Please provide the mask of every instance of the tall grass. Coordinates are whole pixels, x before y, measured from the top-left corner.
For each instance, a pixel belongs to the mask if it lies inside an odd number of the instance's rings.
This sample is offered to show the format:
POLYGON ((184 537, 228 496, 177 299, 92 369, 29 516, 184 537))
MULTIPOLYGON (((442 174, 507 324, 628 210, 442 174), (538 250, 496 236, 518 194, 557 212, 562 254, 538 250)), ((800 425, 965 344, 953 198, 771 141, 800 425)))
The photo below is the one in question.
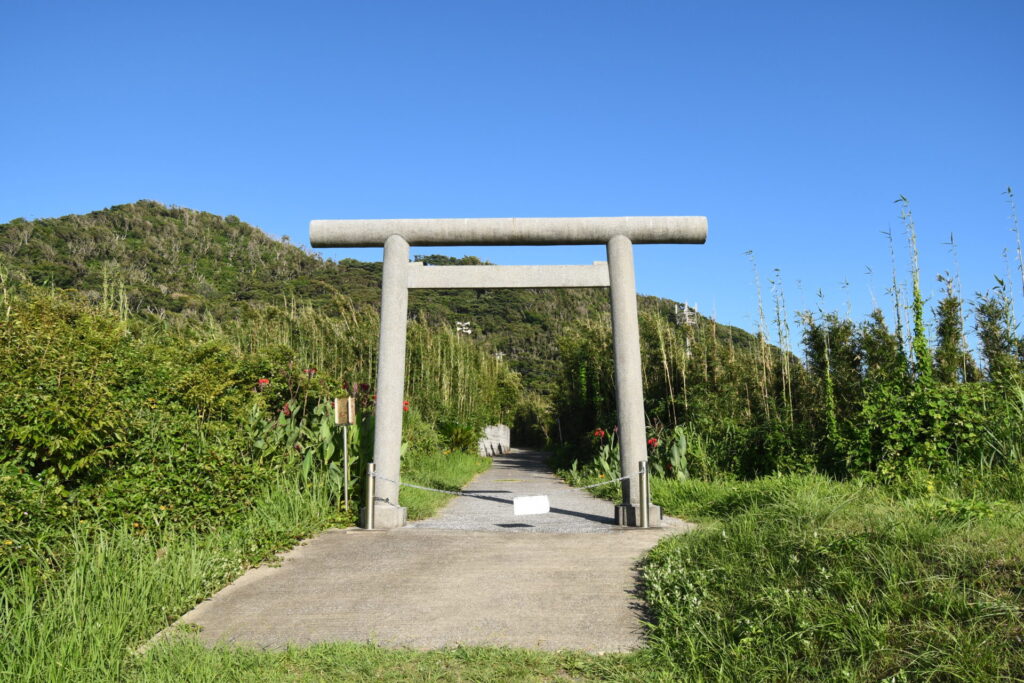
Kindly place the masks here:
MULTIPOLYGON (((1014 384, 1024 384, 1024 340, 1017 329, 1010 278, 996 278, 998 285, 966 301, 961 297, 959 274, 940 276, 946 291, 929 313, 921 280, 923 270, 918 251, 919 230, 905 196, 896 201, 905 236, 907 283, 901 282, 893 232, 885 232, 892 262, 891 297, 895 312, 895 328, 878 307, 862 322, 827 309, 821 292, 818 310, 798 312, 802 359, 790 350, 791 329, 779 272, 769 279, 771 300, 766 300, 753 252, 747 252, 753 271, 758 323, 756 335, 733 335, 710 320, 673 317, 671 307, 655 304, 640 311, 641 347, 648 436, 663 444, 678 424, 702 435, 710 446, 708 464, 723 476, 755 477, 774 473, 817 471, 840 478, 878 471, 895 480, 922 464, 936 471, 961 469, 970 462, 983 469, 995 460, 981 434, 1001 430, 1014 384), (967 317, 972 318, 977 348, 968 345, 967 317), (769 343, 769 319, 774 312, 774 345, 769 343)), ((596 449, 589 436, 596 428, 610 429, 616 421, 610 354, 610 340, 600 328, 606 321, 585 320, 568 327, 560 340, 564 369, 557 403, 564 440, 595 457, 596 449)), ((1011 230, 1019 240, 1019 227, 1014 215, 1011 230)), ((1024 261, 1017 258, 1024 288, 1024 261)))
MULTIPOLYGON (((651 612, 647 646, 629 664, 677 680, 1023 680, 1024 672, 1024 471, 998 467, 982 478, 971 470, 959 481, 918 470, 898 487, 880 486, 866 476, 841 483, 820 475, 778 475, 750 481, 651 478, 653 500, 668 514, 701 522, 697 531, 666 538, 643 560, 642 587, 651 612)), ((599 481, 593 469, 588 476, 563 471, 576 484, 599 481)), ((597 494, 615 499, 618 491, 600 488, 597 494)))
MULTIPOLYGON (((411 320, 408 324, 406 371, 406 395, 424 417, 431 421, 449 421, 478 426, 512 419, 522 393, 519 376, 482 346, 451 328, 431 325, 423 320, 411 320)), ((286 300, 279 306, 252 307, 245 317, 224 320, 206 319, 204 333, 227 337, 243 352, 267 352, 275 348, 288 350, 303 365, 349 382, 373 384, 376 376, 379 313, 371 307, 356 307, 342 294, 334 296, 334 312, 286 300)), ((168 325, 180 326, 183 333, 194 334, 190 320, 169 318, 168 325)))
POLYGON ((680 677, 764 680, 1019 680, 1024 674, 1024 602, 1020 581, 1024 566, 1024 520, 1020 504, 980 505, 935 495, 895 500, 875 486, 830 481, 815 475, 794 475, 744 483, 664 482, 655 487, 655 499, 673 513, 688 511, 714 522, 693 533, 665 540, 650 556, 643 571, 647 599, 654 613, 649 656, 670 662, 680 677))
POLYGON ((11 680, 51 681, 120 680, 131 668, 133 650, 213 591, 239 576, 247 567, 342 519, 327 501, 326 485, 298 487, 295 481, 281 477, 254 502, 249 512, 221 529, 206 534, 150 532, 141 536, 131 528, 74 530, 63 543, 33 557, 10 558, 0 570, 0 673, 11 680), (57 561, 45 562, 47 556, 57 561))
MULTIPOLYGON (((183 613, 257 563, 328 526, 353 522, 329 499, 327 482, 320 478, 300 483, 292 478, 280 477, 252 505, 248 513, 209 533, 164 533, 157 527, 142 535, 130 526, 116 529, 75 529, 61 540, 47 546, 38 543, 35 556, 10 557, 0 569, 0 679, 43 681, 119 680, 135 672, 137 648, 183 613)), ((405 476, 414 483, 455 491, 489 465, 490 460, 473 454, 439 452, 415 458, 405 476)), ((444 494, 406 489, 402 495, 412 520, 429 516, 452 497, 444 494)))

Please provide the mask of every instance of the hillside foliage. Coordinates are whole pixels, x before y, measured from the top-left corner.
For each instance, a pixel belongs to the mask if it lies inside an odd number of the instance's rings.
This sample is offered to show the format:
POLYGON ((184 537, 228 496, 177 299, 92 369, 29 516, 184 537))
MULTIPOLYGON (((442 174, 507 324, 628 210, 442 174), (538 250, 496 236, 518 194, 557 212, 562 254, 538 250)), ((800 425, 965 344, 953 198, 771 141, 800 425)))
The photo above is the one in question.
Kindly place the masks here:
MULTIPOLYGON (((915 229, 906 204, 901 203, 910 254, 910 292, 895 283, 890 318, 878 307, 862 322, 821 307, 815 311, 788 312, 778 272, 773 277, 769 312, 760 311, 761 326, 753 344, 724 343, 713 320, 698 317, 682 324, 654 306, 640 311, 646 407, 653 468, 678 476, 753 478, 769 474, 818 472, 841 479, 864 474, 897 483, 921 471, 960 476, 982 476, 994 469, 1024 469, 1021 399, 1024 388, 1024 340, 1017 330, 1010 287, 998 276, 993 287, 965 301, 954 276, 940 275, 945 292, 930 308, 921 293, 915 229), (795 338, 803 355, 799 358, 791 352, 795 338), (970 331, 978 341, 973 349, 967 342, 970 331)), ((615 423, 614 380, 607 320, 599 316, 572 324, 560 339, 563 363, 559 412, 574 452, 598 463, 615 423)))
MULTIPOLYGON (((185 643, 168 643, 147 660, 126 655, 174 618, 261 558, 331 524, 350 524, 363 498, 362 478, 372 453, 381 264, 327 260, 270 237, 237 219, 143 201, 85 215, 0 224, 0 630, 6 637, 0 667, 22 678, 124 679, 143 668, 239 657, 228 650, 196 656, 185 643), (343 467, 344 433, 334 425, 330 399, 354 395, 360 419, 348 432, 349 468, 343 467)), ((643 568, 644 589, 653 614, 649 647, 627 658, 581 658, 568 670, 609 677, 812 679, 1020 678, 1021 670, 1021 507, 1024 491, 1024 350, 1007 281, 966 299, 955 275, 942 274, 944 293, 937 303, 923 300, 910 204, 899 202, 910 254, 911 287, 893 281, 893 305, 858 321, 828 310, 789 312, 777 271, 755 335, 724 326, 672 301, 640 297, 642 363, 655 501, 671 513, 699 519, 704 529, 662 542, 643 568)), ((516 425, 516 437, 553 445, 570 482, 595 483, 620 474, 608 295, 595 290, 414 291, 410 298, 402 477, 442 491, 457 488, 487 464, 471 451, 483 425, 500 421, 516 425)), ((428 516, 447 498, 443 493, 412 489, 401 494, 412 516, 428 516)), ((478 259, 426 256, 429 264, 475 264, 478 259)), ((296 653, 288 673, 321 666, 296 653)), ((617 486, 593 489, 615 499, 617 486)))
MULTIPOLYGON (((289 243, 272 239, 262 231, 238 219, 143 200, 86 214, 28 221, 19 218, 0 226, 0 250, 11 278, 57 288, 75 289, 94 302, 113 296, 117 305, 131 314, 170 319, 187 327, 204 324, 234 324, 305 309, 329 318, 344 317, 379 306, 381 263, 326 259, 289 243)), ((432 326, 454 327, 456 321, 470 321, 474 340, 493 353, 501 352, 506 363, 521 376, 526 389, 545 395, 553 395, 559 366, 557 337, 569 323, 610 310, 606 292, 595 290, 415 290, 410 292, 409 317, 432 326)), ((459 259, 434 255, 417 258, 431 265, 469 265, 483 263, 473 256, 459 259)), ((739 329, 720 328, 748 343, 754 338, 739 329)), ((643 307, 665 302, 649 297, 641 297, 643 307)), ((315 347, 312 340, 301 344, 300 354, 315 347)), ((319 367, 324 364, 320 358, 303 359, 319 367)))

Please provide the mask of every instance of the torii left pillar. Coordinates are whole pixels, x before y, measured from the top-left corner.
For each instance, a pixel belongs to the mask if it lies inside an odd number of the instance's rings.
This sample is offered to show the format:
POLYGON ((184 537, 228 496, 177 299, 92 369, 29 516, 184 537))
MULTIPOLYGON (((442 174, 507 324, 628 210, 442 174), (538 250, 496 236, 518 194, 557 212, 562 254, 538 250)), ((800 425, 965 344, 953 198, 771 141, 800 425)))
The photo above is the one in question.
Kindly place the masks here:
MULTIPOLYGON (((407 509, 398 505, 400 467, 400 455, 402 438, 406 340, 407 333, 409 244, 401 235, 391 235, 385 241, 384 250, 378 368, 376 391, 375 432, 373 457, 377 478, 374 506, 374 527, 386 529, 401 527, 406 523, 407 509)), ((361 518, 364 528, 366 511, 362 509, 361 518)))

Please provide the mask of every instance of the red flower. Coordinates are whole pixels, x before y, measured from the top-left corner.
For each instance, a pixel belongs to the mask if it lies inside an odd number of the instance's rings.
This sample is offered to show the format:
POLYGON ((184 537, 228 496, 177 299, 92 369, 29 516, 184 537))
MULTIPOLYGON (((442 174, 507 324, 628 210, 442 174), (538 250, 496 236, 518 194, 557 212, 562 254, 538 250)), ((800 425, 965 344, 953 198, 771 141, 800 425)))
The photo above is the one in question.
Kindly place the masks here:
POLYGON ((359 386, 360 391, 365 392, 370 390, 370 386, 369 385, 365 383, 361 383, 359 386))
POLYGON ((290 409, 289 405, 285 404, 282 409, 281 412, 283 414, 287 417, 290 417, 292 413, 291 409, 290 409))
POLYGON ((602 429, 598 427, 593 433, 594 436, 600 439, 602 439, 606 436, 606 432, 602 429))
POLYGON ((303 371, 307 376, 311 378, 316 375, 317 371, 315 368, 308 368, 303 371))
POLYGON ((266 385, 270 383, 270 380, 266 378, 261 378, 257 381, 259 385, 266 385))
POLYGON ((408 412, 409 410, 409 401, 407 400, 403 402, 403 411, 408 412))
POLYGON ((653 437, 648 439, 647 443, 649 447, 656 447, 659 443, 658 439, 653 437))

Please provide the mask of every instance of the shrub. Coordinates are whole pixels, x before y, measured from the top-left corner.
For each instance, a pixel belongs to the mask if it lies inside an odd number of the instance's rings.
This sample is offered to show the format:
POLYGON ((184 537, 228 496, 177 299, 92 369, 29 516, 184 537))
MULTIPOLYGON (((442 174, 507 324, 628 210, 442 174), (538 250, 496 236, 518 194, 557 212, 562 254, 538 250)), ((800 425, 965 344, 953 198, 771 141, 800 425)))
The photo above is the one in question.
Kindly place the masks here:
POLYGON ((445 445, 449 450, 476 453, 478 449, 478 445, 482 430, 465 424, 450 422, 443 422, 438 425, 438 431, 445 445))
POLYGON ((855 421, 849 445, 849 462, 853 470, 877 470, 889 474, 898 474, 912 467, 941 468, 957 464, 977 463, 984 450, 985 425, 990 421, 990 408, 999 398, 992 385, 976 383, 943 385, 931 382, 920 382, 908 388, 898 384, 886 384, 875 388, 864 401, 859 415, 855 421))
POLYGON ((0 457, 25 467, 29 472, 69 484, 94 476, 101 468, 125 455, 132 437, 130 413, 116 396, 125 379, 121 362, 132 341, 118 318, 97 311, 66 297, 36 296, 15 302, 0 333, 0 457))
MULTIPOLYGON (((127 323, 114 313, 90 304, 69 293, 33 291, 13 299, 8 317, 0 330, 0 464, 6 463, 5 476, 17 476, 25 487, 48 500, 44 507, 76 524, 79 519, 129 520, 139 530, 157 526, 202 526, 243 509, 270 475, 293 462, 276 454, 255 453, 247 427, 251 409, 261 410, 265 397, 254 390, 255 380, 248 372, 255 365, 220 339, 188 340, 139 322, 127 323)), ((21 499, 5 490, 5 507, 21 499)))

